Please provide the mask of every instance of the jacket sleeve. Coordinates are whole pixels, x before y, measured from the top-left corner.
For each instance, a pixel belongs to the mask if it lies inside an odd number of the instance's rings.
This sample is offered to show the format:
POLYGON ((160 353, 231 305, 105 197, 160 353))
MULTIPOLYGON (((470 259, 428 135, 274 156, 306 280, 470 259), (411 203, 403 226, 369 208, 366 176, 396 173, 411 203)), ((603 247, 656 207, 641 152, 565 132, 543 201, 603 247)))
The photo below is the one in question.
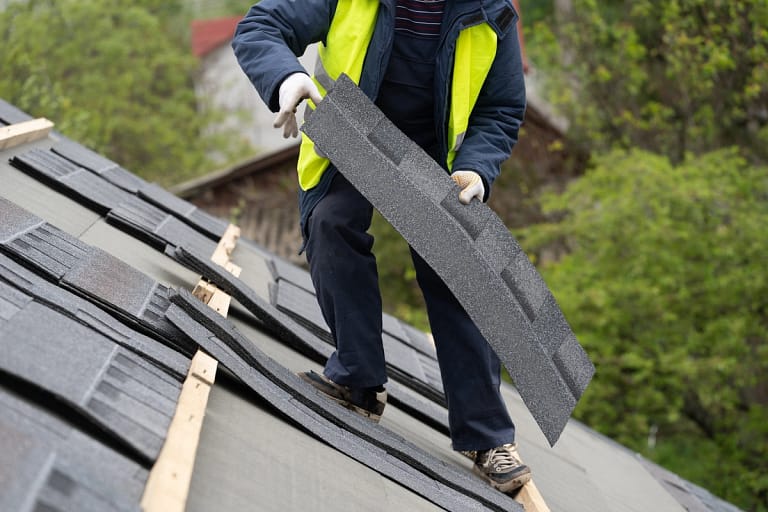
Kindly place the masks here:
POLYGON ((471 114, 466 136, 456 156, 452 169, 457 170, 467 169, 478 172, 486 185, 486 201, 490 192, 490 188, 500 171, 501 164, 509 158, 513 147, 517 141, 519 129, 524 119, 526 96, 521 54, 516 26, 514 22, 507 33, 498 41, 497 54, 471 114))
POLYGON ((298 60, 310 44, 324 40, 335 11, 336 0, 262 0, 251 8, 237 26, 232 44, 238 62, 267 106, 274 112, 279 110, 278 94, 280 85, 287 76, 296 72, 307 72, 298 60))

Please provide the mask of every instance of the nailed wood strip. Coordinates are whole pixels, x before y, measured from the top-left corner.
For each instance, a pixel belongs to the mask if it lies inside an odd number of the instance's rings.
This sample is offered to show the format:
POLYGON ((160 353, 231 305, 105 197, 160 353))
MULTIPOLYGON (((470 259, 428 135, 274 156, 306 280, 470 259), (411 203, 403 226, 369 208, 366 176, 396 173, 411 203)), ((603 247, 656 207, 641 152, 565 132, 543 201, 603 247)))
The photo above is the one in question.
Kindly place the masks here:
POLYGON ((211 387, 214 381, 217 367, 217 361, 199 350, 194 357, 181 392, 175 415, 168 430, 168 435, 157 461, 150 474, 141 503, 142 509, 146 511, 183 511, 185 507, 206 406, 211 387))
POLYGON ((535 484, 533 480, 532 480, 525 484, 515 497, 515 500, 523 506, 526 512, 551 512, 535 484))
POLYGON ((39 118, 32 120, 14 124, 0 128, 0 149, 6 149, 47 137, 54 125, 52 122, 44 118, 39 118))
POLYGON ((215 285, 202 280, 199 282, 193 291, 193 294, 203 302, 223 316, 226 317, 228 314, 228 309, 231 302, 231 296, 220 290, 215 285))
MULTIPOLYGON (((515 500, 523 506, 526 512, 550 512, 550 510, 539 491, 533 479, 525 484, 515 496, 515 500)), ((517 450, 515 448, 515 454, 518 459, 523 462, 517 450)))
POLYGON ((212 261, 222 266, 226 266, 230 261, 229 257, 236 244, 237 240, 240 236, 240 228, 230 223, 226 230, 211 258, 212 261))
MULTIPOLYGON (((214 381, 218 362, 207 354, 198 350, 193 359, 179 399, 175 415, 169 428, 165 444, 150 474, 141 503, 142 509, 148 512, 181 512, 185 510, 198 445, 209 394, 214 381)), ((225 318, 232 298, 204 279, 200 279, 192 292, 195 296, 225 318)), ((241 268, 231 262, 229 258, 240 235, 240 228, 230 224, 211 258, 215 262, 236 276, 240 276, 241 268)))

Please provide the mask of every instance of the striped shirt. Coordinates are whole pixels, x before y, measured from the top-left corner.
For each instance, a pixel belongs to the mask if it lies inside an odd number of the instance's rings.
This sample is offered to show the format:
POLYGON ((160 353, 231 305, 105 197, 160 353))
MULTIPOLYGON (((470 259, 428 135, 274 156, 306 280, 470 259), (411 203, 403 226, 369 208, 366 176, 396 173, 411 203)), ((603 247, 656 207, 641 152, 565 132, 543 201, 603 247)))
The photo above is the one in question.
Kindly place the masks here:
POLYGON ((396 6, 395 31, 428 38, 435 38, 439 37, 445 4, 445 0, 398 0, 396 6))

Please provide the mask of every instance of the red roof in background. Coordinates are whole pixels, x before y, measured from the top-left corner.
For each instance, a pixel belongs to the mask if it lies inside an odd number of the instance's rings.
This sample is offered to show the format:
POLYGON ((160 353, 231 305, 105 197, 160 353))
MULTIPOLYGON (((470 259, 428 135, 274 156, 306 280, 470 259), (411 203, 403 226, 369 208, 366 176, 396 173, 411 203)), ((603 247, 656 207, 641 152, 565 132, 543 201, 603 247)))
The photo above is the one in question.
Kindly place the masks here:
POLYGON ((207 20, 194 20, 191 24, 191 39, 192 51, 195 56, 199 58, 204 56, 225 43, 231 41, 237 24, 243 17, 227 17, 207 20))

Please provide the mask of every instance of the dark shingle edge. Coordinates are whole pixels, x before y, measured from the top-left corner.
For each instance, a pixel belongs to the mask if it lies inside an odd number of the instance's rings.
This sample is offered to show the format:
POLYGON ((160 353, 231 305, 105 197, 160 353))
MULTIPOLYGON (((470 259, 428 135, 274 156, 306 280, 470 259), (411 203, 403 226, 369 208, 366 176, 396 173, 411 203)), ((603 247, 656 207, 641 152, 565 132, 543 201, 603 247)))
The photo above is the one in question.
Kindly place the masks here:
MULTIPOLYGON (((39 303, 33 301, 8 313, 0 321, 0 370, 3 383, 29 396, 39 396, 39 403, 48 403, 47 395, 56 403, 66 404, 66 416, 83 425, 94 425, 109 435, 111 445, 128 445, 135 455, 134 459, 143 464, 151 463, 157 457, 173 414, 181 386, 180 382, 170 383, 145 367, 140 356, 121 347, 99 333, 39 303), (175 396, 168 397, 170 385, 173 389, 175 396), (64 368, 68 371, 50 371, 56 368, 64 368)), ((0 283, 0 293, 5 291, 7 285, 0 283)))
MULTIPOLYGON (((438 404, 445 405, 444 391, 441 380, 427 379, 426 369, 432 374, 439 373, 439 367, 433 353, 432 358, 420 357, 418 352, 408 343, 391 335, 385 330, 382 335, 387 367, 389 376, 398 380, 438 404)), ((330 344, 335 345, 329 328, 325 322, 315 296, 311 293, 285 280, 281 280, 274 284, 270 284, 270 302, 279 310, 289 315, 320 338, 330 344)))
POLYGON ((177 307, 168 308, 167 317, 215 358, 276 408, 328 443, 350 456, 448 510, 522 510, 521 506, 508 497, 494 490, 482 481, 443 462, 384 428, 375 424, 319 395, 314 388, 268 357, 223 318, 217 317, 188 292, 182 290, 171 299, 177 307))
POLYGON ((120 187, 120 181, 110 181, 106 173, 102 174, 87 169, 55 152, 37 148, 11 158, 11 164, 102 215, 107 215, 108 220, 154 246, 169 243, 176 245, 183 243, 192 248, 212 254, 217 244, 213 241, 219 239, 227 227, 226 223, 213 217, 154 185, 146 184, 135 194, 131 191, 120 187))

